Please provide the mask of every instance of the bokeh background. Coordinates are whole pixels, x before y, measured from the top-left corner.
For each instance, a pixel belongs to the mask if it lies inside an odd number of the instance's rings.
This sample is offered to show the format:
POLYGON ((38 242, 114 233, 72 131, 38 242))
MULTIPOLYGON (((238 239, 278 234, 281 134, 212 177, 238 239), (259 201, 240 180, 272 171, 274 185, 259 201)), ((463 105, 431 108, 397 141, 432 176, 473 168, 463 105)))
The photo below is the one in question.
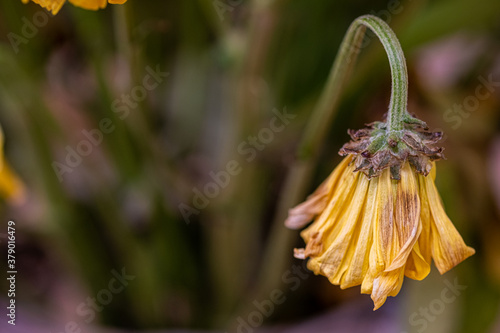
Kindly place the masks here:
POLYGON ((5 136, 5 156, 26 185, 27 195, 24 203, 0 203, 1 276, 6 276, 6 244, 7 220, 16 221, 17 249, 17 326, 6 324, 7 280, 0 278, 0 332, 171 332, 175 331, 266 332, 500 332, 500 2, 493 0, 386 1, 278 0, 134 0, 93 13, 68 4, 54 17, 32 2, 26 5, 16 0, 0 0, 0 120, 5 136), (295 182, 289 172, 306 124, 322 90, 342 38, 352 20, 363 14, 375 14, 388 22, 398 35, 407 58, 410 78, 409 109, 436 130, 443 129, 446 160, 439 162, 437 184, 449 216, 476 254, 442 277, 435 268, 423 282, 406 279, 400 294, 373 313, 370 297, 359 293, 359 287, 342 290, 305 270, 302 262, 292 257, 292 249, 303 244, 297 231, 286 230, 282 225, 287 209, 306 198, 341 159, 336 152, 348 139, 347 130, 384 117, 390 92, 390 70, 381 45, 373 36, 366 38, 352 76, 347 84, 326 140, 318 147, 319 155, 306 163, 311 176, 295 182), (269 133, 270 122, 278 115, 289 115, 282 131, 269 133), (110 292, 110 282, 125 271, 129 278, 117 292, 110 292), (290 189, 302 183, 300 192, 290 189))

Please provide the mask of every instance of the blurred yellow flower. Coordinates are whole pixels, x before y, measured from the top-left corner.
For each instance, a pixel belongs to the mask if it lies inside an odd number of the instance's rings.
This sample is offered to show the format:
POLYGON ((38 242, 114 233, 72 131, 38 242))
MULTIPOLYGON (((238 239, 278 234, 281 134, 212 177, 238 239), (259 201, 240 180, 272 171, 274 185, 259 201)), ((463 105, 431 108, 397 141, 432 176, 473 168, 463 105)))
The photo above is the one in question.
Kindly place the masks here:
MULTIPOLYGON (((123 4, 128 0, 68 0, 74 5, 85 9, 92 10, 96 10, 101 9, 106 7, 107 3, 114 4, 123 4)), ((52 12, 54 15, 58 13, 61 8, 66 1, 67 0, 30 0, 38 4, 44 8, 52 12)), ((25 3, 29 3, 29 0, 21 0, 25 3)))
POLYGON ((400 180, 391 179, 391 168, 384 168, 379 175, 370 178, 356 167, 355 156, 349 154, 332 173, 329 177, 307 200, 289 211, 289 216, 285 223, 290 228, 301 228, 314 218, 314 223, 300 234, 306 243, 305 249, 295 249, 295 257, 302 259, 309 257, 308 268, 315 273, 326 276, 332 284, 339 285, 342 289, 361 285, 361 293, 370 294, 375 306, 374 310, 382 306, 388 297, 397 295, 402 286, 404 276, 417 280, 425 278, 430 271, 431 257, 441 274, 446 272, 465 259, 475 253, 474 249, 467 247, 445 212, 441 200, 434 183, 436 168, 434 162, 430 162, 430 174, 426 175, 416 172, 413 166, 406 160, 402 165, 400 171, 400 180))
POLYGON ((25 190, 24 186, 22 182, 15 173, 10 167, 4 157, 3 152, 3 132, 0 127, 0 196, 6 199, 12 203, 20 203, 24 201, 25 197, 25 190))

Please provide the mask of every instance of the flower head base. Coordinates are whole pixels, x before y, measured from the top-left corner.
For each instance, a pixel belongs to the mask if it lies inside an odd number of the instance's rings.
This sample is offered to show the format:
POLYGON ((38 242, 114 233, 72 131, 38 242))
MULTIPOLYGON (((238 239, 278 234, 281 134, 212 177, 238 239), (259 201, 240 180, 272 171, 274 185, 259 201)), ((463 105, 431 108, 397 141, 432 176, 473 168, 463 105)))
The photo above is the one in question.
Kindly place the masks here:
POLYGON ((314 223, 300 234, 307 244, 305 249, 295 249, 295 257, 302 259, 309 258, 308 266, 314 273, 326 276, 332 284, 340 285, 341 289, 361 285, 361 293, 371 294, 376 309, 383 305, 387 297, 397 295, 402 286, 404 276, 418 280, 425 278, 430 271, 431 257, 441 274, 442 274, 473 254, 474 250, 466 245, 446 214, 434 183, 436 169, 433 162, 430 162, 430 174, 426 176, 417 172, 410 162, 404 160, 399 171, 400 180, 391 179, 390 167, 379 170, 379 174, 370 178, 363 173, 355 170, 360 168, 353 163, 357 157, 349 154, 322 185, 303 203, 290 210, 288 218, 285 223, 289 228, 300 228, 314 218, 314 223))
POLYGON ((366 174, 369 178, 379 176, 385 168, 391 168, 391 179, 400 179, 400 170, 404 162, 408 161, 415 170, 423 175, 427 175, 430 171, 432 167, 432 162, 443 158, 442 151, 444 149, 431 147, 442 138, 442 132, 430 132, 425 123, 416 118, 408 116, 404 124, 404 129, 397 132, 392 132, 388 131, 387 122, 375 122, 367 125, 367 128, 355 131, 349 130, 352 141, 344 145, 339 153, 343 156, 350 154, 356 155, 355 164, 356 168, 355 171, 361 171, 366 174))
MULTIPOLYGON (((86 9, 91 10, 95 10, 102 9, 106 7, 107 3, 114 4, 123 4, 128 0, 68 0, 74 5, 86 9)), ((67 0, 30 0, 38 4, 42 7, 52 12, 52 14, 56 15, 67 0)), ((29 3, 29 0, 21 0, 25 3, 29 3)))

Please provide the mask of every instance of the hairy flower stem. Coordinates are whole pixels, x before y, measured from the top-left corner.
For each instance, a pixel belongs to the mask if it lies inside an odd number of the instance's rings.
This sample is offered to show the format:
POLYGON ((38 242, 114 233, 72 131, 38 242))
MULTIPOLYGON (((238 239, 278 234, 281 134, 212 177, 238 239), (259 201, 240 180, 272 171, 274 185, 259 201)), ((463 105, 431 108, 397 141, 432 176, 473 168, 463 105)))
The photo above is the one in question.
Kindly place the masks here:
POLYGON ((286 230, 283 226, 283 222, 287 215, 287 210, 297 204, 303 196, 311 179, 320 146, 326 135, 336 113, 342 91, 356 61, 357 56, 362 48, 362 41, 368 28, 373 31, 380 40, 384 47, 388 56, 392 75, 392 89, 387 122, 387 134, 394 139, 398 138, 398 134, 404 127, 404 123, 409 123, 425 126, 423 122, 410 116, 407 112, 408 79, 405 59, 399 42, 394 33, 384 21, 372 15, 358 17, 351 25, 344 38, 319 101, 314 110, 306 129, 297 153, 297 159, 291 167, 285 182, 278 206, 261 270, 260 280, 252 297, 265 296, 280 280, 287 268, 288 262, 282 258, 291 247, 295 234, 286 230))
POLYGON ((308 159, 316 154, 327 132, 338 105, 344 84, 351 72, 357 57, 362 48, 362 43, 367 27, 374 32, 381 42, 385 49, 389 60, 392 78, 392 88, 387 123, 390 133, 396 133, 403 129, 403 123, 411 120, 416 123, 421 123, 408 115, 407 110, 408 86, 408 78, 405 58, 400 44, 394 33, 384 21, 377 17, 370 15, 358 17, 350 26, 344 38, 332 68, 326 85, 323 91, 318 104, 307 127, 299 149, 298 156, 302 159, 308 159))

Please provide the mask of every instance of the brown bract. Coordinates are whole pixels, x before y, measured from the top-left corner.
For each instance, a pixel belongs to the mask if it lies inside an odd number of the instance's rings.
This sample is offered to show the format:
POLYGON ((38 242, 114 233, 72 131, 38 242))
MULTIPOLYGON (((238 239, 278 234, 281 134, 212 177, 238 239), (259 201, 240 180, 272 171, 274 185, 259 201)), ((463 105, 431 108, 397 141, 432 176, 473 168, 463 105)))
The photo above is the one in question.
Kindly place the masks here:
POLYGON ((343 156, 350 154, 355 155, 354 163, 356 168, 355 171, 361 171, 369 178, 375 177, 379 176, 384 169, 389 168, 391 172, 391 179, 400 179, 400 170, 404 162, 408 161, 417 172, 426 175, 430 172, 432 166, 432 162, 444 158, 442 153, 443 148, 432 146, 442 138, 442 132, 432 132, 418 124, 405 124, 405 129, 394 133, 388 133, 386 122, 375 122, 365 125, 368 127, 358 130, 349 130, 348 132, 352 139, 340 149, 339 154, 343 156))

